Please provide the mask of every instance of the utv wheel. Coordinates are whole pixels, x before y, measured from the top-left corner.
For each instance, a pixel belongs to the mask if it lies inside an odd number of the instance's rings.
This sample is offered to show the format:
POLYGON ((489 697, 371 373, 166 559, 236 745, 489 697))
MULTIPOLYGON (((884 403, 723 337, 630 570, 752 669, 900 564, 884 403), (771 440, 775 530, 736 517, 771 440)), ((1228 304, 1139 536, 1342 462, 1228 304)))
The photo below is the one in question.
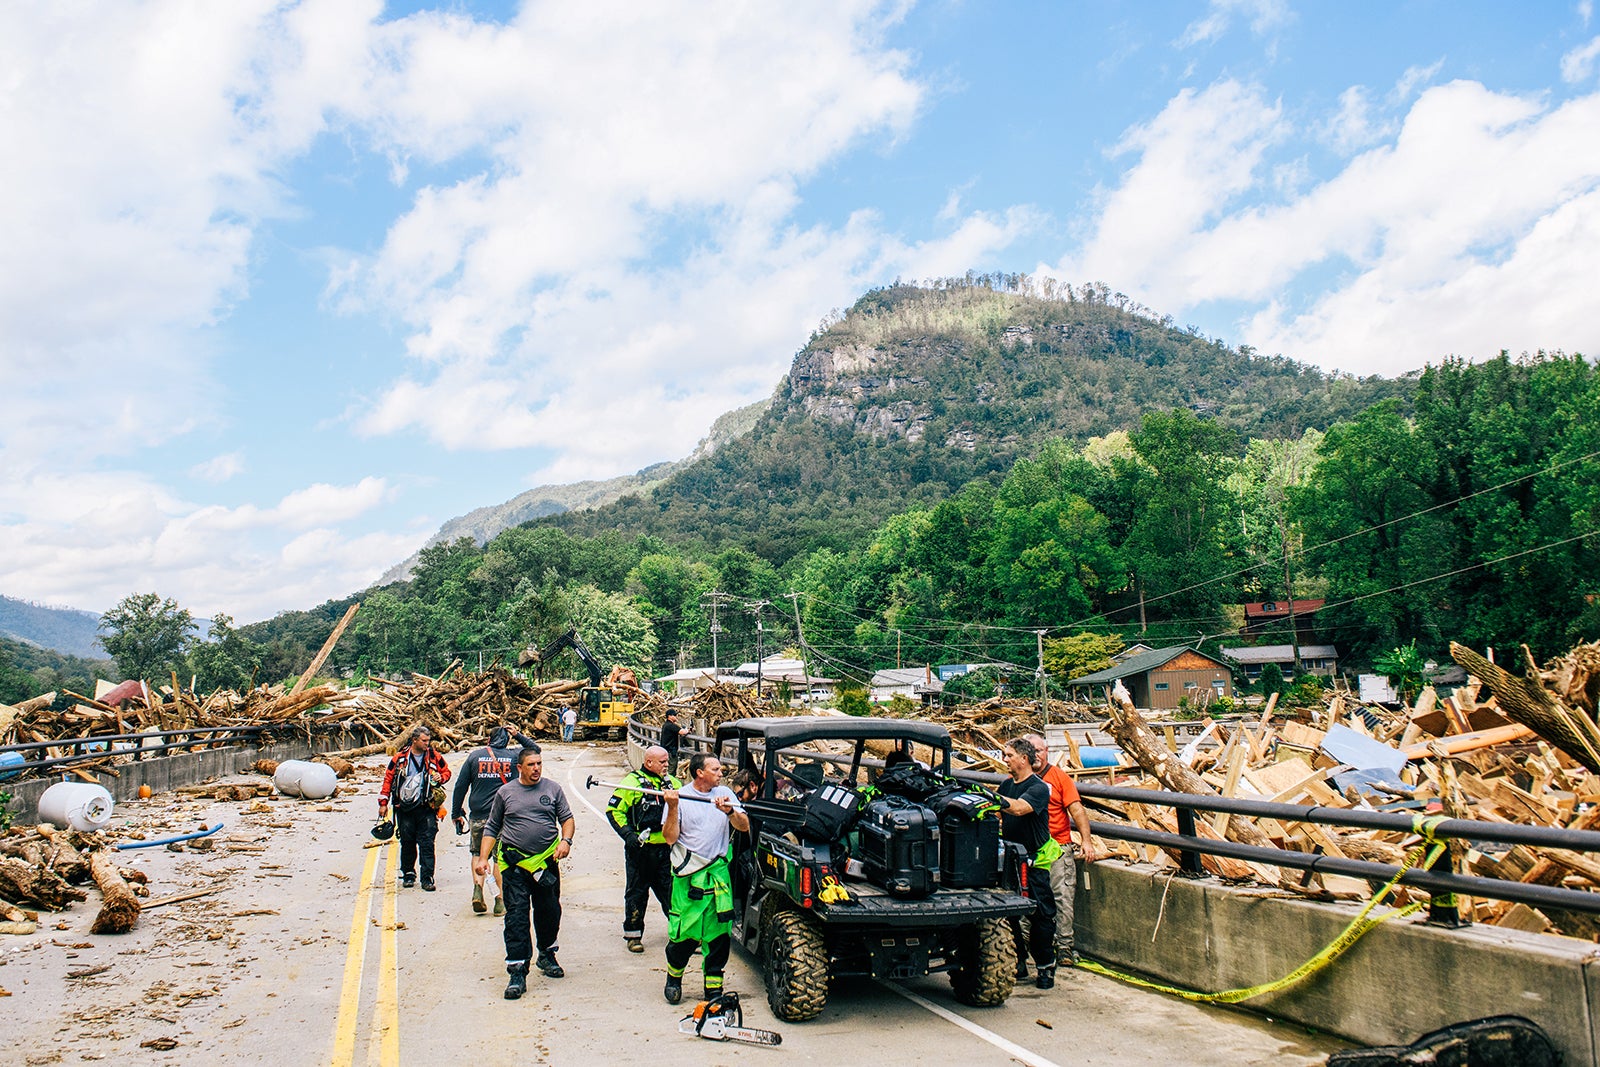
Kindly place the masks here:
POLYGON ((1016 950, 1009 926, 1004 918, 988 918, 957 932, 957 967, 949 973, 955 997, 964 1004, 982 1007, 996 1006, 1005 1002, 1013 991, 1016 971, 1016 950))
POLYGON ((778 1019, 793 1022, 811 1020, 821 1013, 826 1003, 828 984, 828 958, 821 932, 801 915, 791 910, 783 910, 773 916, 768 927, 766 980, 769 1005, 778 1019))

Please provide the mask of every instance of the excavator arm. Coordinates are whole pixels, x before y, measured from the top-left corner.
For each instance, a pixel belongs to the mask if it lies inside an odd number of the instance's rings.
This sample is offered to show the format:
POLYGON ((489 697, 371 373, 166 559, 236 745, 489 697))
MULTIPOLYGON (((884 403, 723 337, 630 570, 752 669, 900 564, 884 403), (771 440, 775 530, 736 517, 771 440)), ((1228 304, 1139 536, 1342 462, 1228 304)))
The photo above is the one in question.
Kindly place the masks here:
POLYGON ((601 685, 604 673, 598 662, 582 642, 574 627, 551 642, 538 652, 535 659, 536 669, 542 670, 543 664, 562 651, 570 648, 583 664, 589 673, 589 687, 597 687, 601 685))

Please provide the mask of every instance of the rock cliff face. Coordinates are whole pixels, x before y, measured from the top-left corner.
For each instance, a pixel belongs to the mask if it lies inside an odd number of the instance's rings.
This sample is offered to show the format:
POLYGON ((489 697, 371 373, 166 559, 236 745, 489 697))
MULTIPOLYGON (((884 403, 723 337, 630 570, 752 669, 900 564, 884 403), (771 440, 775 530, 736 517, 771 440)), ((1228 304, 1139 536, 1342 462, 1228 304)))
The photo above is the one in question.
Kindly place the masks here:
MULTIPOLYGON (((564 512, 560 526, 578 538, 614 529, 719 547, 738 544, 777 564, 820 545, 848 551, 889 515, 913 505, 930 505, 975 479, 997 477, 1050 438, 1078 443, 1137 426, 1147 411, 1185 407, 1251 436, 1291 436, 1349 417, 1384 396, 1408 397, 1410 380, 1333 379, 1313 368, 1234 349, 1125 306, 1103 286, 1050 296, 995 290, 969 282, 938 287, 898 285, 870 292, 802 347, 771 400, 721 417, 692 456, 609 481, 542 487, 447 523, 429 544, 466 535, 482 543, 511 525, 564 512)), ((414 558, 391 571, 385 581, 410 573, 414 558)))

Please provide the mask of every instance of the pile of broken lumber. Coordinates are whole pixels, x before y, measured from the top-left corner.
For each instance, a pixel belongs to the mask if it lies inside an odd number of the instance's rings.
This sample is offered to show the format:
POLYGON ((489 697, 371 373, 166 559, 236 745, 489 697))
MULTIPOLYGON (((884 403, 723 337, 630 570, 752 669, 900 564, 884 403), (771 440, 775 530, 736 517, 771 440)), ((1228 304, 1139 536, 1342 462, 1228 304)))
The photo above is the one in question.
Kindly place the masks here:
MULTIPOLYGON (((1452 656, 1470 673, 1466 684, 1443 697, 1429 687, 1400 710, 1358 704, 1338 693, 1304 719, 1275 717, 1271 701, 1262 715, 1207 723, 1201 736, 1179 750, 1157 735, 1120 689, 1112 693, 1107 728, 1139 772, 1116 782, 1123 785, 1296 804, 1434 813, 1459 818, 1583 829, 1600 829, 1600 730, 1595 729, 1596 695, 1600 693, 1600 643, 1581 646, 1541 669, 1528 660, 1525 676, 1515 676, 1462 646, 1452 645, 1452 656)), ((1395 864, 1418 840, 1405 833, 1331 828, 1310 823, 1219 815, 1195 820, 1202 837, 1395 864)), ((1600 891, 1600 859, 1556 848, 1473 848, 1457 841, 1451 845, 1450 863, 1457 872, 1600 891)), ((1463 918, 1490 924, 1600 939, 1600 924, 1586 914, 1462 897, 1463 918)), ((1224 878, 1265 883, 1302 893, 1297 871, 1207 855, 1205 869, 1224 878)), ((1135 826, 1176 832, 1170 808, 1106 803, 1135 826)), ((1373 890, 1365 881, 1327 875, 1309 892, 1356 898, 1373 890)), ((1176 864, 1176 856, 1148 846, 1106 842, 1113 852, 1134 860, 1176 864)))
POLYGON ((133 927, 141 911, 140 897, 147 895, 143 871, 117 866, 115 855, 102 835, 60 830, 42 826, 12 829, 0 839, 0 933, 29 934, 37 929, 38 913, 23 906, 59 913, 88 898, 87 892, 77 887, 93 881, 102 894, 102 906, 91 929, 93 933, 124 933, 133 927))

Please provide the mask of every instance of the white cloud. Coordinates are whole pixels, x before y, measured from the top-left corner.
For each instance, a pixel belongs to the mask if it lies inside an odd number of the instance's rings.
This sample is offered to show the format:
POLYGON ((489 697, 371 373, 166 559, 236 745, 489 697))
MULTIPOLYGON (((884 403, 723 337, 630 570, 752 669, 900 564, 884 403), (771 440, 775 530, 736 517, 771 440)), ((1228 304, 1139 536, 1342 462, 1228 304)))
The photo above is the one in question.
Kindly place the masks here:
POLYGON ((1262 37, 1287 21, 1292 16, 1286 0, 1212 0, 1205 15, 1190 24, 1179 38, 1179 45, 1185 47, 1216 40, 1223 36, 1236 18, 1249 18, 1251 32, 1262 37))
POLYGON ((234 451, 214 457, 190 468, 190 475, 199 480, 214 483, 226 482, 241 473, 245 469, 241 452, 234 451))
POLYGON ((1444 62, 1442 58, 1427 66, 1413 66, 1408 68, 1397 81, 1389 95, 1389 103, 1398 104, 1408 101, 1418 89, 1431 83, 1443 68, 1444 62))
POLYGON ((260 619, 288 606, 305 606, 361 587, 416 547, 416 533, 359 534, 339 528, 390 499, 386 481, 370 477, 350 486, 313 485, 286 495, 271 508, 202 506, 180 499, 147 477, 131 470, 71 475, 37 469, 29 473, 7 465, 0 480, 0 514, 26 514, 25 520, 0 523, 0 587, 10 595, 104 610, 127 592, 157 590, 201 617, 224 611, 242 620, 260 619), (314 557, 305 547, 315 543, 322 553, 314 557))
POLYGON ((1260 150, 1275 130, 1276 112, 1257 94, 1223 82, 1201 94, 1181 93, 1155 121, 1131 132, 1129 142, 1140 155, 1105 201, 1085 250, 1054 270, 1063 278, 1111 278, 1152 307, 1177 314, 1216 299, 1254 303, 1240 338, 1259 349, 1353 372, 1396 374, 1451 353, 1474 356, 1542 347, 1594 351, 1600 344, 1585 280, 1600 275, 1595 230, 1600 181, 1600 94, 1550 107, 1540 99, 1493 92, 1476 83, 1458 81, 1423 92, 1394 138, 1353 158, 1341 171, 1291 197, 1268 200, 1260 150), (1296 280, 1314 268, 1320 275, 1302 299, 1296 280), (1142 226, 1131 239, 1120 239, 1122 226, 1142 226))
POLYGON ((1365 88, 1361 86, 1351 86, 1339 96, 1340 109, 1325 126, 1327 139, 1337 151, 1347 154, 1369 145, 1393 132, 1394 126, 1375 116, 1365 88))
POLYGON ((1587 80, 1593 72, 1596 58, 1600 58, 1600 35, 1583 45, 1573 49, 1562 56, 1560 66, 1563 81, 1572 84, 1587 80))
MULTIPOLYGON (((924 106, 910 57, 883 45, 881 31, 905 13, 900 0, 840 0, 804 6, 528 2, 505 24, 428 11, 384 21, 380 0, 252 0, 198 8, 184 0, 147 0, 109 9, 10 5, 0 10, 0 143, 29 166, 8 171, 0 211, 0 391, 9 404, 0 439, 0 590, 104 608, 107 589, 158 588, 201 613, 224 609, 242 619, 350 591, 414 548, 418 533, 360 536, 356 525, 396 492, 385 478, 301 489, 272 504, 202 505, 136 468, 142 451, 205 427, 226 433, 241 407, 224 387, 225 321, 249 295, 260 225, 302 210, 284 178, 320 137, 342 134, 355 155, 377 158, 407 203, 375 251, 324 249, 333 306, 398 322, 411 364, 379 369, 370 407, 348 413, 359 433, 421 435, 449 448, 557 448, 548 477, 607 475, 687 452, 717 414, 767 392, 820 312, 887 276, 966 271, 1039 223, 1030 210, 962 215, 953 201, 938 238, 907 243, 868 211, 818 224, 796 222, 808 182, 851 150, 891 150, 924 106), (408 190, 413 174, 460 175, 408 190)), ((195 481, 225 482, 244 472, 243 449, 178 465, 195 481)))
POLYGON ((488 143, 492 164, 449 185, 422 189, 375 255, 342 263, 330 290, 345 307, 383 307, 406 323, 413 368, 351 418, 367 434, 423 433, 448 449, 559 446, 551 477, 607 475, 687 453, 718 412, 766 393, 819 313, 888 273, 932 274, 936 262, 962 272, 1014 239, 1029 222, 1023 211, 995 221, 946 206, 947 238, 906 247, 866 213, 837 226, 795 226, 803 182, 838 155, 870 141, 891 145, 921 108, 923 89, 906 74, 910 58, 877 44, 878 26, 898 13, 884 4, 847 1, 796 8, 713 6, 692 19, 667 6, 532 7, 501 28, 451 18, 421 17, 390 27, 368 107, 384 109, 381 133, 393 153, 443 160, 488 143), (464 85, 463 91, 439 95, 438 84, 464 85), (975 258, 950 262, 950 248, 975 258))
POLYGON ((0 70, 4 70, 6 106, 0 109, 0 137, 9 159, 28 163, 7 168, 0 220, 0 335, 7 339, 0 384, 12 415, 0 425, 0 448, 86 457, 172 438, 194 427, 202 416, 171 418, 171 411, 204 411, 217 392, 209 345, 196 336, 245 293, 250 243, 255 220, 281 210, 283 196, 271 174, 321 130, 323 103, 348 66, 337 50, 378 7, 323 0, 285 11, 269 0, 197 6, 178 0, 152 0, 85 11, 69 5, 6 5, 0 9, 0 70), (168 413, 160 419, 138 417, 147 404, 168 413))
MULTIPOLYGON (((1114 279, 1117 288, 1143 293, 1145 301, 1155 307, 1176 308, 1218 296, 1213 278, 1217 265, 1184 255, 1183 244, 1200 238, 1238 196, 1252 189, 1267 149, 1285 136, 1280 107, 1257 89, 1227 79, 1199 92, 1185 88, 1150 122, 1129 130, 1114 150, 1117 157, 1136 155, 1138 161, 1123 173, 1120 187, 1102 193, 1092 233, 1081 249, 1050 272, 1067 279, 1114 279)), ((1229 267, 1247 270, 1248 261, 1224 266, 1223 274, 1232 276, 1229 267)))
POLYGON ((1580 0, 1576 7, 1576 10, 1582 22, 1586 27, 1590 22, 1593 15, 1593 5, 1592 0, 1580 0))

